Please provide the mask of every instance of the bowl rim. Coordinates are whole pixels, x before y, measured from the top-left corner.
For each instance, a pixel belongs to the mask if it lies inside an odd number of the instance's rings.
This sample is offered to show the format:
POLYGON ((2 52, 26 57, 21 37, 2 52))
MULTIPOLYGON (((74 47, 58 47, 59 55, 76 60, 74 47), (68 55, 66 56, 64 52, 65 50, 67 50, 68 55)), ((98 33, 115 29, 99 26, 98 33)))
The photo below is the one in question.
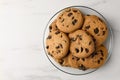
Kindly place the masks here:
MULTIPOLYGON (((108 27, 110 31, 109 32, 111 37, 110 37, 110 43, 111 43, 110 45, 113 45, 113 31, 112 31, 112 28, 111 25, 108 23, 107 19, 99 12, 98 11, 90 7, 87 6, 79 6, 77 5, 77 6, 69 6, 69 7, 66 7, 59 10, 59 11, 56 12, 54 15, 52 15, 52 17, 49 19, 49 21, 48 21, 43 33, 43 48, 44 48, 45 55, 47 56, 48 59, 55 68, 57 68, 59 70, 65 73, 70 74, 70 75, 85 75, 94 72, 99 69, 98 68, 93 70, 94 70, 87 73, 83 73, 83 74, 74 74, 74 73, 70 73, 70 72, 65 71, 57 67, 56 65, 50 60, 49 56, 47 55, 47 52, 45 48, 45 42, 44 42, 44 39, 45 39, 45 31, 46 31, 47 27, 52 19, 54 18, 54 16, 56 16, 57 14, 63 10, 69 8, 83 7, 83 8, 87 8, 87 9, 93 10, 94 12, 98 13, 104 20, 106 22, 106 24, 111 26, 108 27)), ((107 58, 105 63, 110 59, 111 56, 111 53, 112 53, 112 46, 109 48, 109 50, 108 50, 109 52, 108 52, 110 55, 109 54, 107 58), (110 51, 109 51, 110 50, 110 51)))

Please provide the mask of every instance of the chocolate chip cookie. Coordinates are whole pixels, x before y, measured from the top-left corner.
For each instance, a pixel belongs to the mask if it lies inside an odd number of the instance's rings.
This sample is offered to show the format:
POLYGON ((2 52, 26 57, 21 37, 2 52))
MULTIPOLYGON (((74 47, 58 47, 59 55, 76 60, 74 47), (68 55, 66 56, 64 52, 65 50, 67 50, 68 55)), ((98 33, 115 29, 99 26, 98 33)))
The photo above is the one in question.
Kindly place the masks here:
POLYGON ((50 33, 49 34, 46 40, 46 47, 48 54, 57 59, 60 59, 67 55, 69 48, 69 39, 66 34, 57 30, 58 31, 53 31, 50 33))
POLYGON ((82 58, 80 61, 81 63, 87 67, 92 68, 97 68, 103 65, 106 61, 108 52, 106 48, 102 45, 98 47, 95 52, 90 55, 90 56, 86 58, 82 58))
POLYGON ((70 53, 68 59, 68 60, 70 67, 75 68, 82 70, 86 70, 88 68, 86 67, 82 64, 81 64, 79 60, 81 59, 75 56, 71 54, 73 53, 70 53))
POLYGON ((59 14, 61 15, 58 15, 57 19, 57 23, 56 23, 59 29, 64 32, 67 33, 69 33, 75 31, 76 29, 81 28, 81 27, 83 23, 83 15, 79 9, 75 8, 68 8, 64 10, 59 14))
POLYGON ((95 48, 94 42, 91 36, 83 30, 78 30, 74 32, 69 34, 70 42, 70 50, 73 55, 80 58, 87 57, 94 52, 95 48))
POLYGON ((108 30, 106 25, 104 21, 98 17, 94 15, 87 15, 86 17, 85 15, 85 19, 82 29, 84 30, 93 36, 96 46, 100 46, 106 39, 108 35, 108 30))

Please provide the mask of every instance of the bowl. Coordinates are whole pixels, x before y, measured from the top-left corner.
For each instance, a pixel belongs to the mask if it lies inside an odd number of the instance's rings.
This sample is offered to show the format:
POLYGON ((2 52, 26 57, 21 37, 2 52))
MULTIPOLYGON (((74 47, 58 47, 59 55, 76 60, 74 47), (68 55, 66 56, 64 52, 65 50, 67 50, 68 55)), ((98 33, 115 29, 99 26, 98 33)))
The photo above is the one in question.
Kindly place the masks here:
MULTIPOLYGON (((46 39, 49 33, 49 25, 55 20, 58 15, 62 10, 67 9, 65 8, 61 10, 54 14, 48 22, 45 28, 43 38, 43 44, 45 53, 48 59, 53 66, 59 70, 65 73, 73 75, 83 75, 88 74, 97 70, 99 68, 95 69, 89 69, 84 71, 77 69, 69 67, 64 67, 59 64, 55 61, 54 60, 51 56, 48 55, 47 51, 45 45, 46 47, 46 39)), ((96 15, 106 22, 107 26, 107 27, 109 31, 107 39, 104 43, 104 44, 108 50, 108 54, 105 64, 107 62, 111 55, 112 49, 113 35, 111 27, 106 18, 100 13, 94 9, 91 8, 86 6, 71 6, 66 8, 76 8, 80 9, 83 13, 83 14, 88 15, 86 14, 91 14, 96 15)))

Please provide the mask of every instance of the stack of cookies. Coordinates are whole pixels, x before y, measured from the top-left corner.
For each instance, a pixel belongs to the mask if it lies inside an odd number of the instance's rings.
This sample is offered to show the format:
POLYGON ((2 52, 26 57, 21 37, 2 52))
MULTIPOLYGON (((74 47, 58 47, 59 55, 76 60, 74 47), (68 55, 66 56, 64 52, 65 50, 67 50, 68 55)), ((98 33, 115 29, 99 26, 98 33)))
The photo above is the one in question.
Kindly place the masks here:
POLYGON ((57 17, 49 26, 49 34, 46 40, 46 48, 49 55, 57 62, 62 66, 77 68, 83 70, 97 68, 103 65, 105 62, 106 61, 108 52, 106 48, 103 44, 103 43, 106 39, 108 35, 108 30, 105 22, 97 16, 95 15, 84 15, 79 9, 75 8, 67 8, 60 12, 60 13, 57 17))

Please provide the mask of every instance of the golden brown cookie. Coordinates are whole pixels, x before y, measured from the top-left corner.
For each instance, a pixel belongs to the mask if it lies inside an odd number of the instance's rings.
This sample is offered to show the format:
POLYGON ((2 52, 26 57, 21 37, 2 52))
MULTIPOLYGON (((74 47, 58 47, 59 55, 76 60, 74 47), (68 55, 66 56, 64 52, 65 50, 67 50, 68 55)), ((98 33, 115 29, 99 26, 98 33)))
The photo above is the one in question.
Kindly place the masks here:
POLYGON ((108 53, 107 49, 102 45, 98 47, 95 52, 90 55, 89 57, 80 59, 80 62, 84 65, 89 68, 97 68, 103 65, 106 61, 108 53))
POLYGON ((65 57, 68 52, 69 48, 69 39, 66 34, 57 30, 58 31, 53 31, 50 33, 49 34, 46 40, 46 47, 48 54, 52 56, 57 59, 61 59, 62 57, 63 59, 64 55, 65 57))
POLYGON ((70 50, 73 55, 77 57, 82 58, 87 57, 94 52, 95 48, 94 42, 91 36, 84 31, 82 30, 78 30, 74 32, 69 34, 70 42, 71 42, 70 45, 70 50))
POLYGON ((83 23, 83 15, 79 9, 75 8, 68 8, 64 10, 58 15, 57 19, 57 23, 56 23, 59 29, 64 32, 67 33, 73 32, 74 31, 78 29, 79 27, 80 29, 83 23))
POLYGON ((106 25, 104 21, 98 17, 94 15, 87 15, 89 16, 85 16, 85 20, 83 26, 83 28, 82 29, 86 31, 93 36, 96 46, 100 46, 106 39, 108 35, 108 30, 106 25))

